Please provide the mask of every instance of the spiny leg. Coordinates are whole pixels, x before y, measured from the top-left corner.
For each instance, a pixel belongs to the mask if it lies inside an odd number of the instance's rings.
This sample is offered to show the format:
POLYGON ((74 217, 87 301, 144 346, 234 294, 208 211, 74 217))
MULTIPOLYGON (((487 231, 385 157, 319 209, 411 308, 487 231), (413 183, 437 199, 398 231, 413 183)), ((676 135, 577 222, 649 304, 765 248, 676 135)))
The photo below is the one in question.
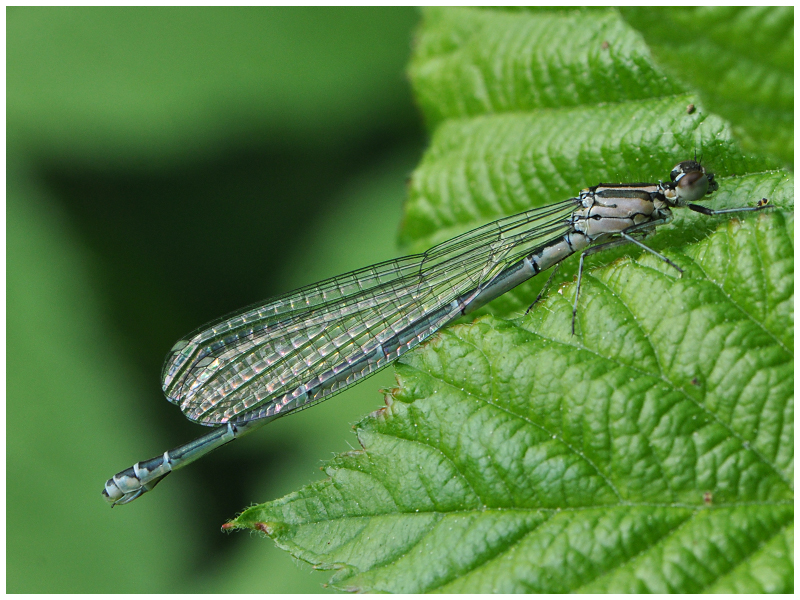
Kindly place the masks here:
POLYGON ((656 256, 674 268, 680 273, 683 273, 683 270, 677 265, 665 256, 654 250, 638 240, 637 240, 625 232, 619 232, 619 235, 629 242, 635 244, 645 250, 656 256))
POLYGON ((580 258, 579 263, 579 267, 577 279, 576 290, 573 306, 571 327, 572 335, 575 336, 575 323, 576 319, 578 298, 580 290, 584 259, 586 252, 582 252, 580 258))
POLYGON ((619 234, 623 239, 616 240, 590 247, 583 251, 580 258, 575 298, 573 306, 572 325, 572 334, 575 335, 575 324, 577 312, 577 308, 582 276, 584 257, 618 246, 624 245, 628 243, 633 243, 639 246, 645 250, 657 256, 681 273, 684 271, 670 260, 633 237, 630 233, 641 233, 645 235, 651 231, 657 226, 668 222, 668 219, 661 219, 632 226, 619 234))
MULTIPOLYGON (((636 232, 644 230, 651 230, 656 226, 667 222, 667 218, 659 220, 628 227, 625 231, 619 232, 620 236, 656 256, 674 268, 682 274, 683 270, 666 257, 639 241, 630 236, 630 234, 636 232)), ((727 209, 715 210, 699 205, 693 204, 687 204, 687 208, 699 213, 710 216, 742 212, 753 212, 762 210, 768 208, 772 208, 773 205, 768 204, 768 199, 762 198, 755 207, 740 207, 727 209)))
POLYGON ((524 314, 526 315, 530 312, 533 307, 543 296, 549 287, 552 281, 560 266, 560 263, 557 263, 553 269, 553 271, 535 299, 530 305, 527 309, 524 314))
POLYGON ((714 216, 718 215, 742 212, 754 212, 769 208, 773 208, 774 205, 769 204, 769 200, 763 197, 756 206, 750 207, 739 207, 715 210, 696 204, 687 204, 687 208, 695 212, 709 216, 714 216))
POLYGON ((621 239, 608 242, 587 248, 580 254, 579 267, 577 279, 575 297, 573 305, 572 324, 572 335, 575 335, 575 324, 577 311, 578 299, 581 285, 583 266, 585 257, 611 248, 624 245, 630 242, 628 239, 621 239))
MULTIPOLYGON (((669 219, 660 219, 653 221, 632 226, 618 233, 622 240, 617 240, 588 248, 581 253, 572 318, 572 334, 575 335, 575 324, 577 312, 577 306, 581 283, 584 257, 597 252, 628 243, 632 243, 661 259, 682 274, 683 270, 677 265, 665 256, 649 247, 629 234, 642 232, 646 233, 653 230, 656 226, 666 223, 669 219)), ((727 209, 715 210, 697 204, 687 204, 687 208, 704 215, 711 216, 741 212, 754 212, 773 207, 766 198, 762 198, 755 207, 740 207, 727 209)))

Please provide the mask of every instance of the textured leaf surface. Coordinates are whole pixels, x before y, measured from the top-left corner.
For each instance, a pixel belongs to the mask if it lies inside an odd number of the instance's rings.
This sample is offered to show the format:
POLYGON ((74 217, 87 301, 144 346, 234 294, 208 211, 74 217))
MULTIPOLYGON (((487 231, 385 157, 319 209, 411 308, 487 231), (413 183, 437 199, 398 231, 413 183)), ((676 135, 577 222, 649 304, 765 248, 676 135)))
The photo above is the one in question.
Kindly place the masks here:
POLYGON ((706 107, 734 123, 734 130, 750 149, 760 148, 780 157, 788 166, 793 162, 794 70, 794 7, 753 6, 749 7, 716 7, 646 8, 627 7, 621 9, 623 16, 641 32, 658 61, 675 77, 696 89, 706 107))
POLYGON ((674 163, 698 152, 720 177, 720 190, 709 204, 715 208, 746 205, 767 196, 776 209, 739 218, 708 217, 682 210, 646 242, 684 268, 683 277, 648 253, 624 247, 590 257, 583 277, 576 335, 569 333, 576 260, 566 262, 550 294, 526 316, 520 317, 544 279, 518 288, 490 305, 491 315, 445 330, 397 365, 398 387, 386 394, 387 406, 356 426, 361 448, 333 459, 325 469, 328 478, 283 498, 245 511, 233 524, 266 532, 279 546, 319 568, 335 570, 333 583, 345 590, 408 592, 627 592, 792 591, 793 574, 793 178, 769 158, 741 151, 724 119, 700 109, 687 113, 687 104, 699 102, 681 88, 649 93, 660 78, 642 41, 611 11, 506 12, 468 9, 430 10, 419 38, 412 74, 427 120, 436 125, 431 146, 412 179, 402 237, 406 246, 418 250, 495 218, 574 195, 581 188, 602 181, 659 180, 674 163), (642 85, 619 85, 613 94, 581 100, 581 93, 561 98, 541 82, 542 73, 587 63, 585 42, 613 55, 606 81, 642 78, 642 85), (568 52, 552 53, 549 32, 573 31, 568 52))
POLYGON ((642 39, 613 12, 605 9, 595 10, 539 11, 533 14, 467 9, 432 9, 425 11, 425 27, 420 33, 410 71, 418 100, 431 126, 445 119, 494 113, 524 111, 540 108, 590 105, 627 99, 642 99, 665 96, 684 91, 680 84, 672 83, 656 68, 642 39))

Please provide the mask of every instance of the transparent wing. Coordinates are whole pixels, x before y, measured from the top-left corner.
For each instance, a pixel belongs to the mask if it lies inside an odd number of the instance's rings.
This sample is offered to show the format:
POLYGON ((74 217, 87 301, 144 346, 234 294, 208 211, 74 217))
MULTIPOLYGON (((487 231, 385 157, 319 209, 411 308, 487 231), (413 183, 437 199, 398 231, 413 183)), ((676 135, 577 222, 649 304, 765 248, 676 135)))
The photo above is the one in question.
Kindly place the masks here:
POLYGON ((162 375, 164 394, 192 420, 207 425, 267 418, 304 408, 341 391, 392 362, 459 315, 462 307, 499 273, 534 250, 551 242, 569 229, 568 218, 577 204, 573 199, 496 221, 440 244, 425 253, 384 262, 310 285, 209 324, 176 343, 167 357, 162 375))

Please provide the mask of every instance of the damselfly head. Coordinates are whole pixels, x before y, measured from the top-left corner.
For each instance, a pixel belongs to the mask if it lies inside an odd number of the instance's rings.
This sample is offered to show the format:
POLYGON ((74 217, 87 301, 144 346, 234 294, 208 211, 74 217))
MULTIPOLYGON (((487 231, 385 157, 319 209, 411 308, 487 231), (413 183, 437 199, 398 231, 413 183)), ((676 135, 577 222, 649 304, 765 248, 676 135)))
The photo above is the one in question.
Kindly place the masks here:
POLYGON ((680 162, 670 173, 671 184, 664 194, 668 200, 678 206, 683 206, 687 203, 699 200, 705 195, 710 194, 719 189, 712 173, 707 173, 702 165, 694 160, 680 162))

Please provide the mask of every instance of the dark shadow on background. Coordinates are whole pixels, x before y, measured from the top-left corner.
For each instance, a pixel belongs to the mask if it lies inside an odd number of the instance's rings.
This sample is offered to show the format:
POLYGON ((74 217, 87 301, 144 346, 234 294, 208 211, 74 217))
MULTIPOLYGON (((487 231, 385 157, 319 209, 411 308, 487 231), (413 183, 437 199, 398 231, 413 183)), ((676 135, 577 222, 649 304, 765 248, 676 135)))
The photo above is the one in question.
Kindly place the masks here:
MULTIPOLYGON (((273 277, 294 245, 311 245, 325 252, 325 240, 313 239, 308 234, 324 221, 330 204, 348 182, 373 169, 401 148, 423 147, 423 132, 409 101, 409 110, 384 129, 376 128, 338 144, 307 147, 294 145, 291 139, 278 135, 258 147, 250 144, 201 161, 165 171, 105 170, 66 164, 39 164, 38 175, 54 197, 59 199, 96 260, 99 295, 105 299, 109 318, 126 344, 128 362, 151 384, 152 396, 142 399, 142 408, 165 450, 204 433, 203 428, 190 423, 162 395, 159 386, 163 358, 177 339, 204 323, 268 297, 288 291, 274 286, 273 277)), ((198 555, 209 558, 232 547, 232 537, 219 535, 219 526, 254 500, 247 482, 268 480, 278 470, 290 469, 302 440, 294 448, 262 440, 261 444, 234 448, 228 448, 203 459, 204 467, 182 470, 179 476, 194 479, 192 487, 203 492, 203 501, 187 506, 198 529, 204 532, 205 547, 198 555)))

